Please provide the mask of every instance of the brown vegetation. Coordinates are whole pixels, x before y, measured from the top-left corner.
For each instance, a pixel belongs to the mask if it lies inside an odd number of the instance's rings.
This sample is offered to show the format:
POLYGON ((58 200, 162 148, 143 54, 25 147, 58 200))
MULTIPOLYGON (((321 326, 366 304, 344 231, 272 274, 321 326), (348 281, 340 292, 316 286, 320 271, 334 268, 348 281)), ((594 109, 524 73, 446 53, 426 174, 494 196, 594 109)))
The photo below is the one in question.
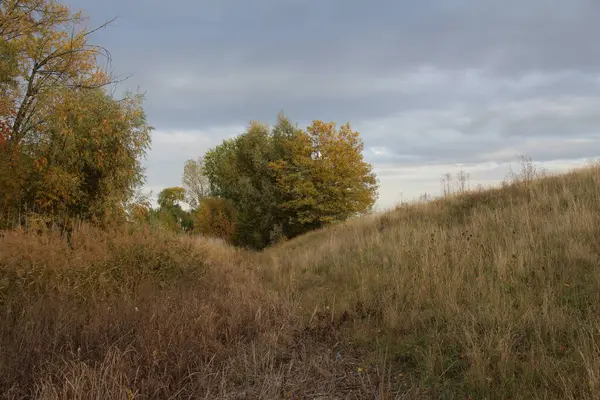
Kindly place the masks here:
POLYGON ((564 175, 517 182, 500 189, 469 192, 426 203, 404 206, 385 214, 368 216, 307 234, 259 253, 233 249, 223 244, 143 228, 100 231, 85 225, 74 228, 71 249, 58 235, 25 228, 2 233, 0 244, 0 392, 6 399, 104 399, 195 398, 218 399, 326 399, 553 398, 576 399, 596 398, 600 384, 600 168, 595 166, 564 175))

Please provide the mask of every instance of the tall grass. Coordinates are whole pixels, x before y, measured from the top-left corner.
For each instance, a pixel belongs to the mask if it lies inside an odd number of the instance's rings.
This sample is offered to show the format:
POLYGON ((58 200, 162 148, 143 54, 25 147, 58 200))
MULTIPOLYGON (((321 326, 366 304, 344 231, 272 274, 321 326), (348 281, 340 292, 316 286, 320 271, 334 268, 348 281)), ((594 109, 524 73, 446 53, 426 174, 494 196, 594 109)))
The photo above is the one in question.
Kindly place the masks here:
POLYGON ((343 399, 536 398, 593 399, 600 390, 600 167, 594 166, 562 175, 522 179, 498 189, 471 191, 358 219, 299 237, 259 253, 237 250, 220 243, 140 229, 100 231, 81 224, 72 234, 72 248, 53 233, 15 230, 3 233, 0 244, 0 392, 6 398, 141 399, 158 398, 263 399, 298 398, 343 399))
POLYGON ((343 321, 339 335, 366 350, 366 362, 376 365, 385 354, 391 390, 403 382, 409 387, 422 389, 421 396, 436 398, 595 398, 600 388, 600 168, 592 167, 568 174, 531 180, 529 173, 502 189, 465 193, 422 204, 400 207, 393 212, 358 220, 326 230, 313 233, 262 254, 263 275, 293 302, 331 314, 331 320, 343 321))

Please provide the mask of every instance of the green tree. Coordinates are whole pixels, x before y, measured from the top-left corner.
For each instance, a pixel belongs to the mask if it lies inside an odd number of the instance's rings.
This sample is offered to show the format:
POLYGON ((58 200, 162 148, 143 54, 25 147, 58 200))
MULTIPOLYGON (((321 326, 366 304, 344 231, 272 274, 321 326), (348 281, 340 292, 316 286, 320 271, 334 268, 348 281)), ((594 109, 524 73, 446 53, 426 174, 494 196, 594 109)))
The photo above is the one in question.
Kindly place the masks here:
POLYGON ((290 123, 281 115, 280 120, 271 132, 266 124, 252 121, 245 132, 233 139, 226 140, 220 145, 205 154, 205 171, 210 183, 212 195, 232 200, 237 212, 237 216, 235 240, 235 244, 257 248, 262 248, 270 244, 271 238, 271 232, 281 221, 281 211, 278 206, 280 199, 280 195, 275 185, 276 181, 269 165, 273 161, 278 160, 286 149, 283 144, 285 135, 284 124, 290 123), (277 135, 272 134, 276 131, 277 135))
POLYGON ((157 210, 157 214, 159 221, 174 231, 191 231, 193 228, 193 219, 189 212, 185 211, 181 206, 180 202, 184 201, 185 197, 185 189, 182 187, 170 187, 164 189, 159 193, 158 200, 159 209, 157 210))
POLYGON ((162 190, 159 194, 158 199, 158 203, 161 208, 171 208, 179 206, 179 202, 184 201, 185 197, 185 189, 182 187, 170 187, 162 190))

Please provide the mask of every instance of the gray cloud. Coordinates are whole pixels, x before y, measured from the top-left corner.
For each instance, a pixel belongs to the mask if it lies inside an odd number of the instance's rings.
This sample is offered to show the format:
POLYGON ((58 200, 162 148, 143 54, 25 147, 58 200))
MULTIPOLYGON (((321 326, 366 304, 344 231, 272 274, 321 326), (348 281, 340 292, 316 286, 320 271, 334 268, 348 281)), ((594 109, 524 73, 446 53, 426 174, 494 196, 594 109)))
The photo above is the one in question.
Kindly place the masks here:
POLYGON ((142 8, 138 0, 93 2, 89 0, 72 0, 75 5, 90 10, 96 21, 116 15, 121 16, 117 28, 104 31, 98 35, 114 53, 116 70, 137 74, 131 83, 140 84, 149 94, 148 104, 160 125, 175 112, 179 118, 172 118, 171 124, 189 125, 195 116, 190 106, 204 114, 198 124, 226 124, 223 108, 230 108, 229 118, 246 119, 245 107, 256 113, 254 118, 266 119, 285 106, 300 114, 335 108, 344 99, 352 99, 356 106, 348 108, 346 119, 358 119, 387 115, 389 101, 400 101, 408 95, 402 91, 380 90, 379 101, 374 101, 371 85, 388 78, 391 83, 398 75, 411 73, 423 66, 431 66, 443 71, 483 70, 492 77, 518 77, 532 71, 548 73, 569 70, 591 73, 599 72, 600 50, 591 38, 600 36, 600 3, 590 0, 529 0, 526 5, 515 0, 500 2, 481 0, 380 1, 373 3, 340 0, 317 2, 283 1, 221 1, 217 2, 182 0, 169 2, 147 1, 142 8), (356 88, 350 93, 339 89, 347 86, 356 88), (164 99, 169 99, 173 107, 164 107, 164 99), (171 85, 177 78, 181 81, 179 88, 171 85), (356 85, 362 82, 362 92, 356 85))
POLYGON ((147 92, 146 109, 150 123, 158 129, 154 149, 148 160, 149 185, 154 186, 176 184, 186 156, 199 153, 228 136, 238 134, 250 119, 273 121, 281 109, 302 126, 314 119, 349 121, 360 130, 367 149, 365 156, 377 165, 389 162, 399 168, 427 165, 513 161, 518 154, 528 154, 540 161, 593 157, 599 152, 600 112, 600 49, 594 39, 600 36, 600 3, 595 0, 537 0, 521 1, 463 0, 378 1, 330 0, 311 2, 296 0, 174 0, 167 2, 156 0, 70 0, 75 7, 87 10, 96 24, 114 16, 120 17, 115 26, 95 35, 94 39, 112 50, 115 72, 135 74, 122 88, 140 87, 147 92), (181 137, 197 139, 182 144, 181 137))
POLYGON ((489 161, 506 162, 515 161, 520 154, 530 156, 538 161, 569 158, 594 157, 600 153, 600 97, 574 97, 564 96, 551 99, 541 98, 503 102, 483 106, 474 104, 450 107, 444 110, 413 110, 383 119, 369 121, 359 125, 359 131, 377 133, 368 135, 371 146, 388 151, 382 156, 372 153, 369 158, 374 162, 393 160, 399 165, 411 165, 454 162, 479 163, 489 161))

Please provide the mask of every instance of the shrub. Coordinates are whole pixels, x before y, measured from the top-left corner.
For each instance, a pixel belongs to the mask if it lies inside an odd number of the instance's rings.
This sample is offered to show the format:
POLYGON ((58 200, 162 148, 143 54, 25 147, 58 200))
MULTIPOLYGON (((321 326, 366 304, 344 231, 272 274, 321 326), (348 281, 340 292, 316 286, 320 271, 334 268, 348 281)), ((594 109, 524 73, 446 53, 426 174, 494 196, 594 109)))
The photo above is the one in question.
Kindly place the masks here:
POLYGON ((194 223, 195 231, 207 236, 220 238, 228 242, 232 242, 235 230, 236 218, 236 210, 232 202, 227 199, 215 197, 203 198, 196 213, 194 223))

